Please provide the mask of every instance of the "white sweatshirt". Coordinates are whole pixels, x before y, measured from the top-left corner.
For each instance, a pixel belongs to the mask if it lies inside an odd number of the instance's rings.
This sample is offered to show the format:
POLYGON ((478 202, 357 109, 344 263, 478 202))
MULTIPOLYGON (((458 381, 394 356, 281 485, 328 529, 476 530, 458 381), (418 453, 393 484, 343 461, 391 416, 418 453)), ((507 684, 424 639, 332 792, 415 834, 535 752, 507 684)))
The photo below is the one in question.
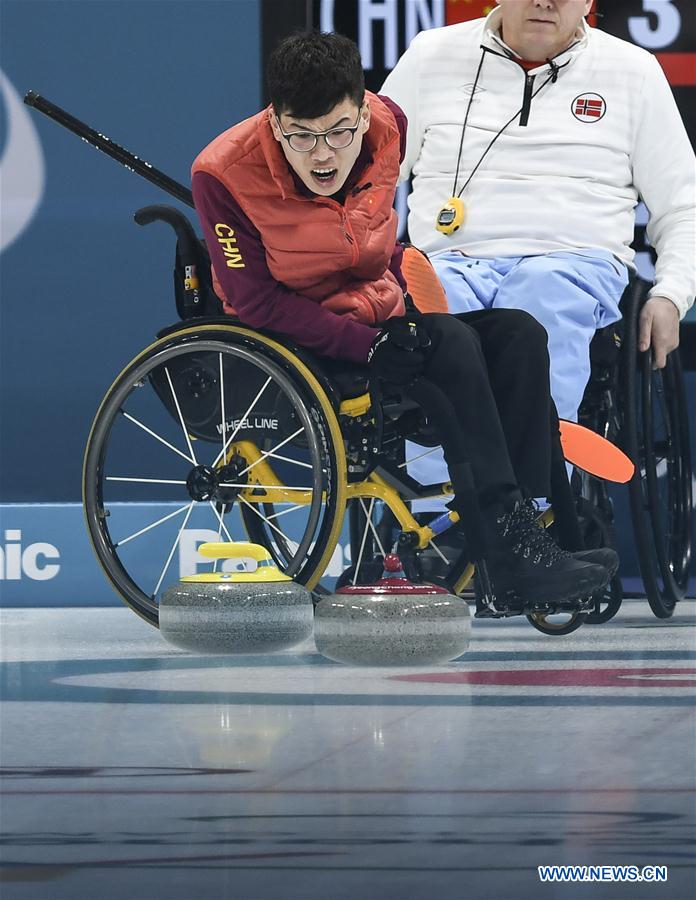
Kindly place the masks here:
POLYGON ((547 63, 526 73, 499 36, 500 10, 496 9, 486 18, 419 33, 385 82, 381 92, 394 100, 408 116, 408 138, 401 178, 415 177, 409 201, 409 232, 412 242, 431 255, 447 250, 459 250, 471 257, 527 256, 559 251, 607 250, 629 265, 633 261, 634 210, 640 194, 650 213, 647 235, 657 252, 656 281, 650 295, 669 297, 684 316, 696 294, 696 160, 668 83, 656 59, 649 52, 581 23, 574 45, 554 59, 558 78, 541 87, 553 72, 547 63), (457 194, 497 133, 511 118, 461 196, 468 210, 465 224, 450 237, 435 229, 436 215, 451 196, 457 194), (454 190, 455 169, 466 109, 483 55, 483 61, 464 136, 459 176, 454 190), (526 88, 539 93, 531 98, 526 126, 519 123, 526 88))

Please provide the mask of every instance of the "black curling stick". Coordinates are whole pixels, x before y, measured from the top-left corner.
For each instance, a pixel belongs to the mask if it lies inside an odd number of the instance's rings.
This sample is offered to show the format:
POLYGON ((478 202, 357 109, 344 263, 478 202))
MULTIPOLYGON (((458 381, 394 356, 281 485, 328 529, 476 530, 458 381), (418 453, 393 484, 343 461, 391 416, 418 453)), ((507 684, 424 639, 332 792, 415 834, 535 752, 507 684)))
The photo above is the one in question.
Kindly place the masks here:
POLYGON ((192 192, 184 186, 114 142, 109 138, 88 126, 34 91, 28 91, 24 98, 24 103, 42 113, 81 138, 95 148, 102 151, 131 171, 139 175, 190 207, 194 207, 192 192))

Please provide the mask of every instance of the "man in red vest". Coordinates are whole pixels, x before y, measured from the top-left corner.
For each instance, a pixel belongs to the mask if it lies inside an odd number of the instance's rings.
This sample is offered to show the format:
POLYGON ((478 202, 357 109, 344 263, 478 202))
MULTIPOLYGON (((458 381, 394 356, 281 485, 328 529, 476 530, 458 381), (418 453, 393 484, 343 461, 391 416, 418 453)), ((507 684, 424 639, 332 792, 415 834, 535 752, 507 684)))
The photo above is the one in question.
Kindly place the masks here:
POLYGON ((406 139, 406 117, 391 100, 368 93, 356 44, 341 35, 314 33, 285 38, 271 56, 267 75, 272 102, 266 109, 224 132, 202 151, 193 164, 192 190, 212 262, 215 287, 227 310, 252 327, 272 330, 321 355, 368 366, 370 381, 398 384, 405 393, 418 396, 420 375, 440 388, 452 410, 451 425, 441 437, 455 496, 451 506, 464 517, 467 473, 472 472, 489 547, 489 564, 499 608, 521 613, 535 602, 565 602, 570 606, 604 586, 610 576, 594 555, 565 553, 535 522, 534 510, 523 497, 549 496, 554 412, 550 397, 546 332, 529 314, 516 310, 479 311, 456 317, 443 313, 405 315, 404 288, 393 199, 406 139))

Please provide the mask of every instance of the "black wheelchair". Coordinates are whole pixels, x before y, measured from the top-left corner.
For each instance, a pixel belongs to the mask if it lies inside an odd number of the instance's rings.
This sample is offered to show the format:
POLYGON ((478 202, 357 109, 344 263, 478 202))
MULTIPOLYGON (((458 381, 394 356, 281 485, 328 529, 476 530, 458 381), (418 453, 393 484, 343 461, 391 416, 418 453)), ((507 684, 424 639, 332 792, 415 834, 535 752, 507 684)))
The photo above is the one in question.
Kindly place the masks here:
MULTIPOLYGON (((172 207, 158 206, 138 211, 136 222, 167 221, 177 233, 174 285, 179 321, 165 330, 117 376, 99 408, 86 446, 82 494, 89 533, 101 566, 124 601, 149 624, 158 625, 158 598, 167 581, 195 571, 204 562, 195 549, 203 540, 250 540, 267 548, 281 569, 318 594, 327 591, 326 576, 341 583, 373 580, 381 574, 382 560, 396 542, 411 576, 438 580, 455 593, 465 593, 475 571, 465 549, 435 532, 409 508, 412 500, 448 496, 450 484, 420 485, 406 473, 405 439, 421 444, 425 454, 440 443, 425 412, 397 395, 383 397, 375 407, 367 390, 365 369, 318 358, 278 336, 250 329, 224 314, 212 289, 208 253, 186 218, 172 207), (339 543, 347 513, 349 538, 346 548, 339 543)), ((597 335, 592 354, 592 373, 581 412, 582 422, 627 449, 637 468, 629 489, 640 564, 650 605, 658 617, 669 617, 686 590, 691 553, 691 469, 684 390, 677 352, 670 355, 666 370, 653 373, 648 354, 638 354, 636 328, 645 285, 636 280, 624 299, 625 335, 613 328, 597 335)), ((605 482, 578 472, 573 480, 578 517, 587 547, 613 544, 612 503, 605 482)), ((572 613, 550 606, 536 608, 526 616, 534 627, 546 634, 569 634, 585 622, 606 622, 621 605, 621 583, 617 576, 606 590, 572 613)), ((553 525, 554 511, 546 510, 539 524, 553 525)))
MULTIPOLYGON (((598 332, 591 346, 591 374, 579 413, 579 422, 621 446, 636 465, 628 490, 636 553, 647 599, 655 616, 668 619, 687 592, 692 551, 692 468, 687 401, 679 351, 668 354, 666 368, 653 371, 651 352, 638 352, 638 319, 651 283, 634 277, 621 300, 622 320, 598 332)), ((616 545, 610 489, 606 483, 576 470, 573 480, 586 546, 616 545)), ((606 621, 617 612, 623 595, 621 581, 617 575, 588 618, 589 623, 606 621)))

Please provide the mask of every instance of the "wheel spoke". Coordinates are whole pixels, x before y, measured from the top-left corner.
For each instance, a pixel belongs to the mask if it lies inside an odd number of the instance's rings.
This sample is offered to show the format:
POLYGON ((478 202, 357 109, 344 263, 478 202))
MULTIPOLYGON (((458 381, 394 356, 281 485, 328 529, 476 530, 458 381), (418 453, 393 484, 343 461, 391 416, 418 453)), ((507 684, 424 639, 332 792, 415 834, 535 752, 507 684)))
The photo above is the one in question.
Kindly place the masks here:
MULTIPOLYGON (((304 427, 302 427, 286 438, 280 443, 270 450, 265 452, 256 460, 239 473, 240 477, 250 471, 256 466, 273 453, 281 448, 292 440, 304 431, 304 427)), ((308 468, 312 468, 311 464, 308 468)))
POLYGON ((313 468, 311 464, 297 460, 275 453, 269 450, 265 455, 272 458, 306 468, 311 469, 313 468))
MULTIPOLYGON (((352 577, 352 585, 356 584, 362 562, 362 559, 369 529, 367 525, 364 530, 358 557, 352 577)), ((371 517, 375 502, 374 496, 370 501, 369 511, 367 513, 368 519, 371 517)))
POLYGON ((293 541, 278 527, 258 510, 255 505, 250 503, 242 497, 239 497, 240 502, 246 505, 250 509, 271 528, 281 536, 287 545, 292 545, 293 541))
POLYGON ((186 515, 171 549, 152 596, 153 600, 155 598, 159 590, 170 565, 175 552, 179 544, 182 534, 186 527, 196 501, 191 501, 188 508, 186 515))
POLYGON ((305 486, 303 487, 292 486, 288 486, 284 484, 267 485, 252 483, 220 483, 219 487, 228 488, 273 490, 290 491, 312 492, 313 488, 305 486))
POLYGON ((124 482, 135 483, 171 485, 186 485, 187 481, 148 478, 134 477, 110 476, 106 476, 105 481, 124 482))
MULTIPOLYGON (((221 534, 223 523, 221 515, 219 518, 217 537, 218 542, 221 542, 221 534)), ((218 558, 215 558, 213 565, 213 572, 216 573, 217 571, 218 558)), ((217 512, 217 508, 215 511, 217 512)))
POLYGON ((198 464, 186 426, 181 411, 179 403, 167 366, 165 366, 165 372, 174 401, 181 426, 186 440, 190 455, 194 465, 198 464))
POLYGON ((222 515, 217 509, 215 505, 212 501, 209 501, 211 507, 218 521, 218 539, 220 539, 222 529, 224 529, 227 538, 229 542, 234 542, 226 526, 223 521, 222 515))
POLYGON ((443 553, 432 540, 428 542, 430 547, 431 546, 436 553, 447 566, 451 563, 443 553))
POLYGON ((274 513, 267 517, 268 520, 276 519, 282 516, 295 511, 306 508, 306 504, 299 504, 291 506, 287 509, 274 513))
POLYGON ((369 513, 368 512, 365 505, 364 499, 360 497, 360 504, 366 516, 366 527, 370 528, 383 558, 386 556, 384 548, 372 520, 371 509, 369 513))
POLYGON ((187 461, 195 465, 194 460, 157 434, 133 416, 125 411, 121 410, 122 415, 127 419, 139 427, 158 441, 160 442, 187 461))
POLYGON ((397 468, 403 468, 416 461, 426 457, 434 453, 441 448, 437 447, 434 447, 429 450, 409 459, 404 462, 399 464, 397 468))
POLYGON ((181 513, 191 505, 188 503, 178 509, 161 518, 147 526, 132 534, 120 541, 114 543, 114 548, 118 548, 124 545, 130 541, 140 536, 181 513))
POLYGON ((224 455, 224 453, 226 442, 226 419, 225 404, 224 387, 223 364, 223 356, 221 352, 219 355, 219 368, 220 390, 221 414, 221 428, 222 450, 224 455))

